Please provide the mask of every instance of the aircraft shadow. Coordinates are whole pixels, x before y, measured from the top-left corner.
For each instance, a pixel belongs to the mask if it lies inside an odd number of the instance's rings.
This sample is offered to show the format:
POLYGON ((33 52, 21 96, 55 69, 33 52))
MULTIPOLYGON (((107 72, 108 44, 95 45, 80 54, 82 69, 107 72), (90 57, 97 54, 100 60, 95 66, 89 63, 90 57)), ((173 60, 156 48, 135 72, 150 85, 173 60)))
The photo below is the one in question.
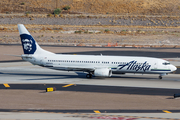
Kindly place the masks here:
MULTIPOLYGON (((22 79, 25 80, 43 80, 58 79, 64 79, 75 78, 86 79, 86 73, 84 73, 76 72, 77 75, 70 75, 54 74, 46 74, 30 73, 4 73, 0 72, 0 74, 10 75, 25 76, 26 76, 26 79, 22 79), (32 76, 35 77, 44 77, 42 78, 37 78, 27 79, 30 78, 32 76), (43 78, 46 77, 48 78, 43 78)), ((145 79, 159 79, 157 78, 151 77, 147 77, 141 76, 143 77, 135 76, 126 76, 122 75, 124 76, 111 76, 110 79, 118 79, 116 78, 123 79, 135 79, 133 80, 139 79, 137 80, 142 79, 142 80, 145 79)), ((97 77, 93 76, 92 78, 89 78, 89 80, 93 79, 104 80, 108 78, 101 77, 97 77)))
POLYGON ((83 74, 73 75, 69 75, 55 74, 42 74, 28 73, 0 73, 1 74, 7 75, 11 75, 15 76, 13 75, 17 76, 15 75, 20 76, 25 76, 25 79, 20 79, 23 80, 45 80, 58 79, 62 79, 77 78, 85 78, 85 75, 83 74), (31 78, 31 76, 36 77, 44 77, 42 78, 31 78), (45 77, 47 78, 44 78, 45 77), (32 79, 29 79, 30 78, 32 79))

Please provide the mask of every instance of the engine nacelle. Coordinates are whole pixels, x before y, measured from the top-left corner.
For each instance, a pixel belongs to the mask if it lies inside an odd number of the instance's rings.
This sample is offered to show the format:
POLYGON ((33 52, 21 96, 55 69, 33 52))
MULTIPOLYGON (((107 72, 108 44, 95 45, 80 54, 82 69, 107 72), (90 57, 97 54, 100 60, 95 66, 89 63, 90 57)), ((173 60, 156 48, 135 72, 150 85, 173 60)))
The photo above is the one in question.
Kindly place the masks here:
POLYGON ((100 68, 102 69, 97 69, 94 71, 94 75, 100 77, 110 77, 112 75, 112 71, 110 69, 106 68, 100 68))

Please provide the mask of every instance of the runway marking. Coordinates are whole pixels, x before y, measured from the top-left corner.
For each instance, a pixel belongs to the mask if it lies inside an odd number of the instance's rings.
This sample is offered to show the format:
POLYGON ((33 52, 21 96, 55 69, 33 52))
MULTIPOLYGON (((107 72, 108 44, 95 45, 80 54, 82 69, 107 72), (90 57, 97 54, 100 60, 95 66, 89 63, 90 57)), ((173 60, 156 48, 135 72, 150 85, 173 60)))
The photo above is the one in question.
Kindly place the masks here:
POLYGON ((11 87, 6 83, 2 84, 6 87, 11 87))
POLYGON ((168 113, 172 113, 172 112, 165 110, 163 110, 163 112, 168 113))
POLYGON ((93 111, 96 113, 102 113, 100 111, 96 110, 93 111))
POLYGON ((75 84, 70 84, 66 85, 61 87, 68 87, 73 85, 75 84))

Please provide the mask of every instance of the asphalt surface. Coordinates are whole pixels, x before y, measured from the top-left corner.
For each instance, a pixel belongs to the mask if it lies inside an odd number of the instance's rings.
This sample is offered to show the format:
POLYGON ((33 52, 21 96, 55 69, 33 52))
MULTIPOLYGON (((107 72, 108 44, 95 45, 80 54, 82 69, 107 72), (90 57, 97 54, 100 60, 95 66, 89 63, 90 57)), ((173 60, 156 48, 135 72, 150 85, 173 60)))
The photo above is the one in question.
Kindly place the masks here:
POLYGON ((77 85, 75 84, 71 85, 70 83, 70 87, 62 87, 68 84, 9 84, 10 87, 6 87, 2 84, 0 84, 0 89, 7 89, 30 90, 45 90, 50 87, 56 88, 57 91, 68 91, 85 92, 90 92, 107 93, 125 94, 146 95, 150 95, 167 96, 173 96, 175 92, 176 93, 180 93, 180 89, 174 89, 152 88, 134 87, 130 87, 116 86, 112 86, 88 85, 77 85))
MULTIPOLYGON (((132 51, 126 51, 122 50, 124 51, 98 51, 82 52, 77 52, 63 53, 64 54, 75 54, 90 55, 98 55, 102 54, 102 55, 117 56, 140 56, 149 57, 164 58, 168 58, 166 57, 171 58, 176 58, 180 57, 180 53, 174 52, 158 52, 154 51, 156 52, 144 51, 134 51, 136 50, 132 51)), ((178 48, 177 50, 179 50, 178 48)))
MULTIPOLYGON (((28 90, 43 90, 45 91, 40 93, 47 93, 45 90, 50 87, 56 88, 56 91, 64 91, 83 92, 109 93, 122 94, 126 94, 133 95, 131 94, 138 95, 153 95, 154 97, 157 96, 166 96, 170 97, 167 99, 172 99, 173 94, 179 91, 180 93, 180 89, 169 89, 151 88, 131 87, 111 86, 88 85, 65 84, 1 84, 0 86, 0 90, 23 90, 21 91, 28 90)), ((180 113, 180 109, 170 109, 166 110, 162 109, 118 109, 97 109, 99 110, 91 109, 60 109, 35 109, 32 108, 28 109, 0 109, 0 112, 32 112, 37 113, 35 112, 44 113, 44 112, 51 113, 66 113, 70 114, 79 113, 107 113, 105 114, 110 113, 180 113)), ((53 92, 55 91, 50 91, 49 94, 53 92)))
MULTIPOLYGON (((95 113, 93 109, 89 109, 77 110, 79 109, 73 110, 51 110, 47 109, 49 110, 43 109, 38 110, 36 109, 0 109, 0 112, 42 112, 57 113, 95 113)), ((102 110, 97 110, 101 113, 166 113, 162 110, 145 110, 147 109, 141 110, 137 109, 131 110, 115 109, 100 109, 102 110)), ((174 113, 180 113, 180 109, 178 110, 168 110, 169 112, 174 113)))
MULTIPOLYGON (((100 49, 107 49, 105 50, 100 50, 94 51, 97 49, 99 49, 99 47, 91 47, 69 46, 51 45, 39 45, 42 47, 47 47, 43 49, 53 48, 57 49, 56 48, 60 51, 65 47, 65 48, 70 49, 81 49, 81 48, 85 50, 84 52, 55 52, 53 53, 62 54, 74 54, 91 55, 98 55, 103 54, 101 55, 118 56, 141 56, 148 57, 165 58, 179 58, 180 56, 180 48, 141 48, 141 49, 125 47, 118 48, 114 47, 100 47, 100 49), (158 51, 162 49, 166 51, 170 50, 174 50, 176 52, 160 52, 158 51), (92 51, 85 51, 88 49, 92 49, 92 51), (117 50, 114 50, 115 49, 117 50)), ((1 44, 1 45, 9 47, 18 46, 21 48, 22 46, 19 44, 1 44)), ((2 61, 5 62, 9 62, 7 61, 2 61)), ((2 62, 1 60, 0 62, 2 62)))

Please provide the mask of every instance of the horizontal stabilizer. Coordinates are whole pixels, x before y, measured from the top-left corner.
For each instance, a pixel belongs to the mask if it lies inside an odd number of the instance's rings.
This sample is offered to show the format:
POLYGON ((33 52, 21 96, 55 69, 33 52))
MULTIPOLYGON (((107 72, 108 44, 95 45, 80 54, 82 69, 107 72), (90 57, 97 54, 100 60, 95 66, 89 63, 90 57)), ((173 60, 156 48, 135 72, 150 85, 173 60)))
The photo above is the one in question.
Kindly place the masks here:
POLYGON ((3 54, 5 55, 17 57, 23 57, 20 55, 15 55, 7 54, 3 54))

